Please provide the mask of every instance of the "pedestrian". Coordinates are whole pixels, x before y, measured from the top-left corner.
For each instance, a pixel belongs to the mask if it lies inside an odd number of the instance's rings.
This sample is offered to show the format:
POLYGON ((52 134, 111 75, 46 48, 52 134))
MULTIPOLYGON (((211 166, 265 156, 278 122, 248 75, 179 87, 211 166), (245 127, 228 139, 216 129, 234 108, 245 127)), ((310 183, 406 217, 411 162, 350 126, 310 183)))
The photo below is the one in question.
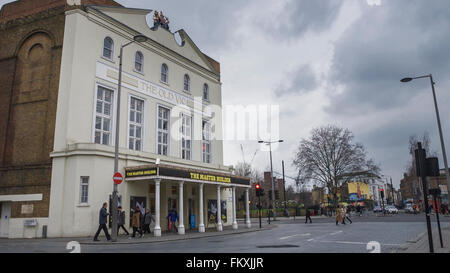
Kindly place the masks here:
POLYGON ((340 221, 341 222, 344 224, 346 223, 344 222, 343 221, 342 211, 340 207, 337 207, 336 212, 336 225, 338 225, 340 221))
POLYGON ((103 230, 105 234, 108 241, 112 240, 111 239, 111 236, 109 235, 108 230, 106 225, 107 221, 107 215, 108 217, 109 213, 107 213, 107 203, 105 202, 100 210, 99 215, 99 226, 97 231, 95 235, 93 240, 95 241, 99 241, 98 239, 99 233, 100 235, 101 230, 103 230))
POLYGON ((125 227, 125 211, 123 211, 121 206, 119 206, 118 209, 118 224, 117 235, 119 235, 119 231, 121 227, 126 233, 126 235, 129 235, 129 233, 125 227))
POLYGON ((311 214, 310 212, 307 208, 306 213, 305 225, 308 221, 309 218, 310 223, 312 223, 311 216, 310 218, 311 214))
POLYGON ((346 218, 349 222, 350 220, 350 224, 352 224, 352 220, 350 218, 350 209, 348 206, 347 210, 344 206, 343 210, 344 208, 344 222, 346 218))
POLYGON ((133 231, 132 238, 134 238, 137 231, 140 234, 141 238, 144 236, 141 229, 140 220, 140 215, 141 215, 139 207, 136 207, 134 212, 132 216, 132 225, 133 231))
POLYGON ((176 226, 176 221, 178 220, 178 216, 177 212, 175 208, 173 208, 169 213, 167 217, 167 218, 169 221, 169 231, 171 231, 173 230, 177 232, 178 230, 176 226))
POLYGON ((149 209, 147 207, 144 217, 144 227, 143 232, 144 234, 148 232, 149 233, 151 233, 150 226, 150 225, 153 219, 154 222, 154 219, 149 209))
POLYGON ((356 209, 359 216, 359 218, 362 214, 361 206, 358 204, 356 209))

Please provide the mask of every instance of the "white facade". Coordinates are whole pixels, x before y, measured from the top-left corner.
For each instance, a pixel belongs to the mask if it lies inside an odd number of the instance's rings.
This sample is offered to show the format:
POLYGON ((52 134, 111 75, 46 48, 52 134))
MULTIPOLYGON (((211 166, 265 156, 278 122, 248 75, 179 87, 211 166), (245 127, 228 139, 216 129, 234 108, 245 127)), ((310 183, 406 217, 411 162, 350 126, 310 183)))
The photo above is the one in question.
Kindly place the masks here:
MULTIPOLYGON (((183 30, 178 31, 184 42, 180 46, 176 41, 173 33, 162 28, 150 29, 145 21, 148 10, 92 6, 84 10, 76 9, 67 12, 63 47, 55 131, 54 150, 51 155, 53 161, 49 217, 48 222, 48 237, 93 236, 98 227, 99 210, 104 202, 108 202, 113 189, 114 145, 120 46, 130 42, 138 32, 151 39, 144 43, 133 43, 123 49, 123 82, 121 92, 119 150, 119 171, 123 174, 126 167, 154 164, 158 157, 162 164, 230 175, 230 168, 223 166, 222 129, 221 109, 211 115, 207 108, 221 106, 222 100, 220 76, 183 30), (170 110, 167 150, 167 155, 158 154, 158 115, 160 107, 170 110), (210 162, 204 162, 202 134, 202 125, 206 121, 213 125, 215 137, 208 144, 210 162), (191 139, 180 132, 180 118, 182 114, 190 118, 191 139), (105 58, 103 51, 106 36, 113 40, 112 59, 105 58), (141 71, 136 70, 135 57, 138 50, 143 58, 141 71), (161 67, 164 63, 168 67, 167 83, 161 81, 161 67), (208 101, 202 100, 203 87, 206 83, 209 90, 208 101), (184 80, 186 73, 190 80, 189 92, 184 91, 184 80), (191 141, 189 149, 182 147, 183 139, 191 141), (182 159, 188 150, 190 159, 182 159), (98 114, 99 104, 103 108, 102 113, 98 114), (140 106, 136 109, 136 100, 140 106)), ((227 220, 224 225, 233 225, 233 208, 232 187, 221 183, 199 183, 168 180, 145 179, 138 181, 124 181, 118 188, 121 204, 129 219, 131 197, 145 198, 145 207, 155 210, 155 200, 160 199, 160 221, 161 231, 167 229, 166 216, 170 207, 168 199, 175 200, 179 209, 179 192, 183 191, 183 226, 188 229, 189 213, 195 214, 199 225, 199 216, 203 210, 203 221, 206 227, 208 200, 216 200, 219 193, 221 200, 227 201, 227 220), (155 193, 155 184, 161 184, 159 190, 155 193), (200 187, 204 194, 200 200, 200 187)), ((125 227, 130 228, 128 219, 125 227)))

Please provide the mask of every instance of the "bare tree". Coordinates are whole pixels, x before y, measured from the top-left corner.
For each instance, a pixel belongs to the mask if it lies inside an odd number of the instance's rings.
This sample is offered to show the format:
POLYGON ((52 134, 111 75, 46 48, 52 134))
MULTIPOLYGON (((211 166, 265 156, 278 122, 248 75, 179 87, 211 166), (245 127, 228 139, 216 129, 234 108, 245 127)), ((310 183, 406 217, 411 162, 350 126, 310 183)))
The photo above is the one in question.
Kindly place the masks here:
POLYGON ((367 154, 362 144, 358 143, 352 143, 354 136, 348 129, 344 129, 333 125, 323 126, 312 130, 310 139, 301 139, 293 165, 298 169, 298 178, 302 183, 309 182, 314 182, 327 188, 329 193, 333 196, 335 206, 337 206, 337 189, 344 183, 355 177, 363 175, 366 176, 378 176, 380 169, 373 161, 366 158, 367 154))
POLYGON ((417 148, 417 143, 420 142, 422 143, 422 147, 426 150, 427 154, 427 156, 437 156, 437 152, 432 150, 431 149, 431 142, 428 131, 425 131, 422 137, 418 137, 416 134, 410 135, 409 140, 408 146, 409 152, 411 156, 410 160, 408 163, 406 172, 407 171, 408 175, 412 176, 416 176, 415 157, 415 151, 417 148))

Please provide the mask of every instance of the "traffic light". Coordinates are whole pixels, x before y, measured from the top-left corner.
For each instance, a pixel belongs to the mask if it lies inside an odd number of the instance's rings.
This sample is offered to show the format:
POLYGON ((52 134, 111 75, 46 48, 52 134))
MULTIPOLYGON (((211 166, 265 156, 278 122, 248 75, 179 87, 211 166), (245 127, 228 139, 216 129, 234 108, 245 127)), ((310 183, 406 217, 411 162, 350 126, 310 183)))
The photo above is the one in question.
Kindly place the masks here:
POLYGON ((261 191, 261 187, 260 184, 256 184, 255 186, 256 196, 258 196, 258 197, 262 195, 260 195, 261 191))
POLYGON ((279 200, 279 191, 277 190, 275 190, 275 199, 278 200, 279 200))
POLYGON ((381 187, 380 192, 380 193, 382 200, 384 197, 384 191, 381 187))
POLYGON ((272 200, 272 190, 269 190, 269 200, 272 200))
POLYGON ((260 188, 260 196, 264 196, 265 195, 264 190, 263 188, 260 188))

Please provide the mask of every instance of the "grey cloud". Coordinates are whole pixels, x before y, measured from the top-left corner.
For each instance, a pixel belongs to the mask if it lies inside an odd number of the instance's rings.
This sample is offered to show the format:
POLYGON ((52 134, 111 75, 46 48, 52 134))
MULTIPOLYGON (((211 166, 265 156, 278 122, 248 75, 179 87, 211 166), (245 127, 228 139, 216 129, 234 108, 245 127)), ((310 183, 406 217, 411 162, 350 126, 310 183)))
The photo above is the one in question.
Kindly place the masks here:
POLYGON ((450 47, 450 36, 446 34, 450 28, 450 2, 446 0, 424 1, 403 1, 383 1, 384 5, 378 8, 365 10, 363 16, 350 27, 336 44, 331 74, 330 86, 336 86, 342 84, 344 88, 344 94, 331 94, 333 103, 327 110, 332 114, 351 115, 358 113, 363 109, 366 111, 391 108, 402 104, 424 89, 429 82, 415 82, 413 87, 409 84, 401 84, 399 80, 407 75, 422 75, 431 73, 443 82, 450 67, 450 56, 447 52, 450 47))
POLYGON ((116 0, 127 7, 146 8, 156 10, 163 10, 164 14, 170 19, 170 23, 171 31, 173 32, 181 28, 185 30, 202 51, 214 58, 214 53, 229 46, 227 42, 232 34, 234 29, 239 26, 236 11, 241 7, 247 5, 248 1, 237 0, 219 1, 201 0, 191 1, 169 0, 148 2, 147 0, 116 0))
POLYGON ((285 6, 282 13, 272 18, 265 18, 265 22, 259 22, 266 28, 269 35, 284 39, 297 38, 307 32, 307 31, 318 32, 325 30, 330 27, 338 15, 343 1, 305 0, 291 0, 285 6))
MULTIPOLYGON (((383 170, 399 179, 410 158, 408 148, 408 139, 411 134, 420 134, 427 129, 432 140, 432 149, 440 152, 439 140, 437 132, 436 118, 432 101, 430 82, 425 79, 417 80, 406 84, 399 81, 404 77, 425 75, 432 73, 437 83, 437 94, 440 104, 440 111, 444 133, 448 140, 450 127, 448 127, 449 108, 444 106, 450 104, 450 80, 448 76, 450 69, 450 55, 448 51, 450 47, 450 2, 446 0, 418 1, 396 0, 398 1, 382 1, 382 6, 374 8, 365 6, 361 17, 351 25, 335 44, 335 51, 328 81, 330 104, 326 109, 327 113, 334 118, 346 122, 345 127, 351 127, 353 116, 365 117, 407 105, 411 106, 400 116, 388 116, 377 124, 369 124, 378 120, 367 121, 368 127, 374 128, 358 135, 359 128, 354 128, 355 133, 373 155, 376 161, 381 161, 383 170), (427 100, 416 105, 412 105, 412 98, 425 93, 427 100), (344 92, 335 92, 338 86, 342 87, 344 92)), ((442 167, 442 157, 438 155, 442 167)))
POLYGON ((318 82, 315 74, 310 65, 303 65, 298 67, 295 71, 288 73, 286 78, 287 84, 282 84, 274 90, 277 96, 289 95, 290 94, 307 92, 314 90, 318 86, 318 82))

